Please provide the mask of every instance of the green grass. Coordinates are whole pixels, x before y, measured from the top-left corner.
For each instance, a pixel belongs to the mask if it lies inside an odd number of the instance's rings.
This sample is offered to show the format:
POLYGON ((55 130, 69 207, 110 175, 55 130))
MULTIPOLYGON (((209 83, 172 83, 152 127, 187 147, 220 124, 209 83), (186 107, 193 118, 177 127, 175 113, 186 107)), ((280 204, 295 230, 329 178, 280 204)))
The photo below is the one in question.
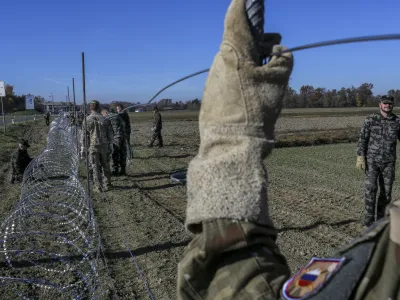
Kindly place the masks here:
MULTIPOLYGON (((281 117, 298 117, 302 118, 311 117, 318 117, 341 116, 353 116, 368 115, 379 111, 379 107, 364 107, 362 108, 303 108, 287 109, 283 109, 281 113, 281 117)), ((180 120, 197 121, 199 116, 199 111, 161 111, 162 118, 166 121, 180 120)), ((131 112, 129 114, 132 122, 137 122, 148 121, 152 120, 153 116, 153 112, 145 112, 137 113, 131 112)), ((394 108, 394 113, 400 114, 400 108, 394 108)))

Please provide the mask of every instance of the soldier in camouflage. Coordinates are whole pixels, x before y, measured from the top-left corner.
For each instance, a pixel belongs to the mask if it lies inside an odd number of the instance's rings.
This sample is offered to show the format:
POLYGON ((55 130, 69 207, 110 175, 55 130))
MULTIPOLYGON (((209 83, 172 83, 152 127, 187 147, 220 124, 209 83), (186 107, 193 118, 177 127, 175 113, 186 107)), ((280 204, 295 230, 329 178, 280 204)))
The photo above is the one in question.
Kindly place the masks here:
POLYGON ((48 110, 44 116, 46 125, 49 126, 50 117, 50 113, 48 110))
POLYGON ((148 147, 153 147, 153 145, 156 139, 158 139, 158 147, 163 147, 163 140, 161 132, 162 130, 162 120, 161 115, 159 111, 157 106, 155 106, 153 110, 154 114, 154 116, 153 129, 152 127, 153 133, 152 138, 148 147))
MULTIPOLYGON (((310 263, 292 277, 287 262, 276 243, 277 233, 269 214, 267 169, 263 161, 271 152, 274 145, 274 128, 282 107, 282 99, 293 68, 293 55, 289 52, 272 56, 267 64, 260 66, 259 49, 248 24, 246 9, 246 0, 232 0, 225 19, 225 27, 222 44, 215 58, 207 78, 199 119, 200 139, 199 153, 189 164, 187 175, 187 203, 185 227, 195 235, 184 253, 178 266, 177 300, 263 300, 292 299, 355 300, 400 299, 400 201, 390 204, 385 217, 376 222, 365 232, 330 258, 312 259, 310 263)), ((273 47, 272 52, 279 52, 286 49, 279 45, 273 47)), ((265 40, 270 39, 266 33, 265 40)))
POLYGON ((103 109, 102 114, 111 121, 114 133, 113 146, 112 159, 113 163, 112 168, 112 175, 126 175, 127 148, 126 140, 125 135, 126 131, 125 128, 125 124, 121 116, 122 115, 117 114, 114 109, 106 110, 108 109, 103 109))
POLYGON ((90 115, 86 117, 86 132, 88 144, 85 147, 84 132, 82 135, 81 145, 83 145, 81 149, 82 157, 87 149, 89 153, 89 162, 93 171, 94 191, 98 192, 102 190, 106 191, 112 187, 111 179, 110 158, 112 152, 114 132, 110 121, 100 114, 100 105, 98 101, 94 100, 90 104, 90 115), (103 171, 105 179, 105 186, 103 183, 103 177, 101 171, 103 171))
POLYGON ((124 111, 123 112, 124 107, 122 104, 118 104, 116 108, 118 113, 121 117, 123 120, 125 124, 125 137, 128 144, 130 145, 130 141, 131 129, 130 119, 128 114, 126 110, 124 111))
POLYGON ((365 171, 366 175, 365 180, 364 194, 365 208, 364 224, 368 226, 384 216, 385 208, 391 201, 392 187, 395 177, 396 150, 397 140, 400 139, 400 119, 392 112, 394 103, 393 97, 387 96, 383 96, 379 102, 380 112, 367 117, 362 127, 358 144, 357 153, 357 160, 356 167, 365 171), (379 185, 379 197, 377 198, 378 183, 379 185))
POLYGON ((10 183, 18 183, 22 181, 23 175, 26 168, 31 161, 32 159, 29 155, 27 151, 27 150, 30 146, 28 142, 24 139, 20 139, 18 142, 18 147, 13 153, 11 157, 11 170, 10 183))

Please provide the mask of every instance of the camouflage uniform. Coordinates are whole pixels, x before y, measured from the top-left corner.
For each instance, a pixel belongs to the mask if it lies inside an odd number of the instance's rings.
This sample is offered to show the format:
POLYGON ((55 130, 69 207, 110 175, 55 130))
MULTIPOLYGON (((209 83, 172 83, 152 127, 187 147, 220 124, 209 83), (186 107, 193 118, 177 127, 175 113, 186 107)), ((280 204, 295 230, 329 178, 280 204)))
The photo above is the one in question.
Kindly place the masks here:
POLYGON ((127 111, 124 111, 118 114, 119 115, 120 115, 124 122, 125 126, 125 137, 128 144, 130 144, 131 127, 129 115, 128 115, 127 111))
MULTIPOLYGON (((23 177, 24 172, 26 168, 31 161, 32 159, 29 155, 27 151, 22 149, 18 148, 13 153, 11 157, 11 170, 10 183, 21 182, 23 177)), ((21 140, 19 143, 25 145, 28 149, 29 145, 26 140, 21 140)))
POLYGON ((374 221, 383 217, 385 208, 391 201, 392 187, 395 177, 396 150, 397 140, 400 139, 400 120, 396 115, 392 114, 386 119, 380 114, 373 114, 367 117, 361 130, 357 151, 357 155, 365 157, 366 165, 366 173, 364 193, 365 205, 366 212, 364 221, 367 226, 374 221), (376 196, 378 188, 378 183, 380 188, 380 193, 377 201, 376 196))
POLYGON ((114 133, 112 158, 113 162, 113 175, 117 175, 119 174, 123 175, 126 173, 125 168, 126 170, 127 151, 126 138, 126 134, 125 123, 122 118, 120 114, 118 114, 111 112, 109 116, 113 129, 114 133), (120 172, 118 171, 120 167, 120 172))
POLYGON ((77 124, 81 129, 82 127, 84 116, 84 114, 82 112, 78 112, 77 117, 77 124))
MULTIPOLYGON (((113 140, 113 129, 110 120, 107 119, 98 112, 92 111, 90 115, 86 119, 87 125, 89 161, 93 174, 93 180, 97 190, 104 189, 111 187, 111 176, 110 161, 111 147, 113 140), (104 187, 102 178, 101 169, 103 171, 106 182, 106 187, 104 187)), ((84 145, 84 134, 82 134, 82 138, 81 145, 84 145)))
POLYGON ((49 126, 50 114, 48 111, 44 116, 45 120, 47 126, 49 126))
POLYGON ((163 147, 163 140, 161 132, 162 130, 162 121, 161 114, 160 114, 157 109, 154 114, 154 118, 153 129, 154 129, 151 141, 149 145, 149 147, 152 147, 156 139, 158 139, 159 145, 159 147, 163 147))
MULTIPOLYGON (((288 291, 295 296, 305 292, 305 288, 298 286, 291 290, 285 287, 284 282, 290 283, 290 271, 285 258, 280 252, 275 242, 277 234, 275 229, 246 222, 223 219, 203 222, 201 231, 196 236, 186 249, 178 266, 178 275, 177 296, 179 300, 209 300, 213 299, 246 300, 261 299, 270 300, 285 299, 284 291, 288 291)), ((400 201, 393 203, 390 217, 385 217, 375 223, 357 238, 337 252, 333 259, 345 258, 344 263, 324 284, 316 287, 309 296, 297 299, 344 300, 352 299, 357 300, 400 299, 400 261, 399 257, 400 245, 400 201)))

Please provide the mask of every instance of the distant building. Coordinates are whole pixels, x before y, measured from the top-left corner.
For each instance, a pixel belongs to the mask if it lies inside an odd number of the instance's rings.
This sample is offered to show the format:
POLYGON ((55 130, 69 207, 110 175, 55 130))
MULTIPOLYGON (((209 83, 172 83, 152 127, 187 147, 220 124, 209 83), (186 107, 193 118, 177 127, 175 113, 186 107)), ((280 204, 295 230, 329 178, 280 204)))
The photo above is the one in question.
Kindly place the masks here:
POLYGON ((58 113, 61 111, 67 112, 75 110, 74 109, 74 104, 70 102, 54 102, 50 101, 46 102, 47 101, 43 102, 44 112, 48 111, 52 113, 53 111, 53 104, 54 106, 54 113, 58 113))

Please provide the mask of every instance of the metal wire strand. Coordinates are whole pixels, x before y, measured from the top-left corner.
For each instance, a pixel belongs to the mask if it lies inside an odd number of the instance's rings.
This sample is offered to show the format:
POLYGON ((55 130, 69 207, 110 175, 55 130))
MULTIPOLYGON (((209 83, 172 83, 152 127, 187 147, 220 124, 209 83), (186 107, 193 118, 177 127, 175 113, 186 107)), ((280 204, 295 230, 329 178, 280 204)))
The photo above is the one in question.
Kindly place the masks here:
POLYGON ((55 299, 101 299, 104 293, 99 280, 99 269, 101 265, 101 248, 99 232, 94 217, 91 201, 78 177, 79 155, 77 146, 81 132, 76 126, 72 126, 66 115, 52 121, 47 138, 47 144, 40 154, 33 159, 24 172, 20 198, 14 209, 1 225, 0 242, 0 254, 4 261, 0 268, 0 292, 8 291, 24 299, 47 297, 55 299))

